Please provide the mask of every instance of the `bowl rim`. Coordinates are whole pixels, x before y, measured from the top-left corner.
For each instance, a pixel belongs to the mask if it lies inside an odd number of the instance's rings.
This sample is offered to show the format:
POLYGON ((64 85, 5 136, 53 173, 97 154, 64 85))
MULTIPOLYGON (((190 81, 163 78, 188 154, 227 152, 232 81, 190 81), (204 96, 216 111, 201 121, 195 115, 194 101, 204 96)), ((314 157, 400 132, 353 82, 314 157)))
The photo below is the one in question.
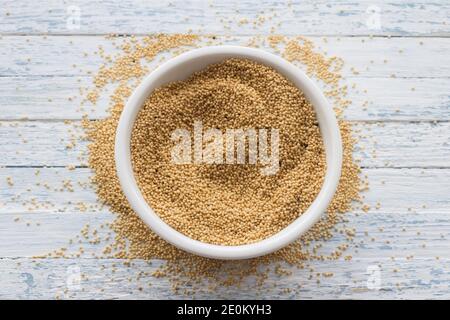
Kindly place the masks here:
MULTIPOLYGON (((203 257, 228 260, 248 259, 268 254, 282 248, 296 240, 318 221, 330 203, 337 188, 341 173, 342 159, 342 145, 340 132, 336 116, 333 109, 317 85, 301 70, 293 64, 278 56, 259 49, 240 46, 223 45, 204 47, 191 50, 166 61, 145 77, 128 99, 119 119, 115 139, 115 162, 117 175, 122 189, 132 208, 148 226, 159 236, 166 241, 183 250, 203 257), (136 117, 144 102, 154 89, 161 86, 154 84, 168 72, 180 67, 191 60, 213 55, 224 59, 234 57, 250 59, 275 68, 279 72, 301 89, 314 108, 318 120, 326 155, 326 172, 320 192, 305 212, 279 232, 269 237, 254 243, 232 246, 211 244, 192 239, 171 227, 159 217, 145 200, 137 184, 131 162, 131 135, 136 117)), ((203 69, 206 65, 198 69, 203 69)))

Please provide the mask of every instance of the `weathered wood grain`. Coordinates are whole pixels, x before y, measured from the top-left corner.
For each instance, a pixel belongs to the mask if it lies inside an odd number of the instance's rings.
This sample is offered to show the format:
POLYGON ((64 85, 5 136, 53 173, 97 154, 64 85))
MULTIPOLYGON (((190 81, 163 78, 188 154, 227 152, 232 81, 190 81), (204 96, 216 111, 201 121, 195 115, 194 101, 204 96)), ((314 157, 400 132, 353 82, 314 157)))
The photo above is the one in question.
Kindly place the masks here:
MULTIPOLYGON (((323 37, 311 37, 318 47, 329 54, 344 58, 346 63, 343 73, 344 77, 390 77, 394 75, 398 77, 411 77, 430 78, 449 77, 450 71, 450 38, 381 38, 359 37, 329 37, 326 42, 323 37)), ((81 76, 86 75, 97 70, 102 60, 96 53, 101 45, 106 52, 113 54, 119 52, 112 46, 112 41, 100 36, 54 36, 50 37, 34 36, 3 36, 0 40, 0 76, 81 76)), ((250 37, 236 36, 218 38, 218 43, 247 45, 250 37)), ((268 50, 267 46, 262 47, 268 50)))
MULTIPOLYGON (((354 127, 360 138, 359 146, 356 151, 355 157, 361 160, 361 166, 366 167, 437 167, 448 168, 450 153, 450 122, 444 122, 376 122, 374 123, 354 123, 354 127), (412 157, 411 153, 417 155, 412 157)), ((7 166, 65 166, 72 165, 81 166, 86 164, 86 141, 80 139, 82 131, 80 122, 76 121, 69 124, 59 121, 5 121, 0 123, 0 165, 7 166)))
POLYGON ((0 34, 104 34, 115 33, 140 34, 156 32, 175 33, 185 33, 191 30, 224 34, 260 34, 272 32, 272 26, 276 27, 275 32, 286 34, 330 35, 387 35, 412 36, 417 35, 448 36, 450 32, 449 20, 450 12, 450 5, 447 1, 435 2, 415 0, 407 2, 396 0, 374 2, 369 0, 356 2, 348 1, 276 1, 264 0, 255 5, 254 1, 246 0, 224 1, 226 0, 152 1, 128 0, 118 2, 112 1, 95 2, 84 0, 77 0, 67 3, 55 1, 36 2, 26 2, 6 1, 3 5, 0 23, 0 34), (267 23, 261 23, 264 17, 267 23), (249 23, 242 23, 245 18, 249 23), (375 22, 379 19, 379 25, 375 22))
MULTIPOLYGON (((319 277, 319 284, 315 275, 309 280, 310 273, 309 269, 299 269, 291 268, 293 274, 280 276, 272 275, 265 282, 263 287, 257 288, 250 280, 238 287, 220 288, 216 291, 198 290, 193 297, 207 299, 281 299, 321 299, 422 299, 426 297, 437 299, 449 299, 448 287, 450 283, 449 259, 419 258, 410 260, 402 259, 392 260, 388 257, 379 256, 370 258, 355 258, 351 261, 330 261, 314 263, 314 273, 334 273, 331 277, 319 277), (379 272, 379 286, 374 285, 374 268, 379 272)), ((2 289, 0 298, 5 299, 175 299, 187 299, 193 295, 174 294, 167 279, 148 276, 144 273, 151 274, 161 265, 161 261, 153 261, 150 265, 145 261, 135 260, 130 268, 123 265, 121 261, 106 259, 42 259, 34 261, 29 259, 0 259, 2 289)), ((180 284, 180 292, 191 289, 180 284)))
MULTIPOLYGON (((378 78, 356 77, 343 81, 343 85, 347 85, 349 89, 348 98, 353 102, 345 112, 345 118, 354 121, 377 121, 390 120, 415 121, 450 120, 450 78, 378 78), (353 83, 357 86, 352 89, 353 83)), ((50 119, 57 120, 67 119, 78 120, 87 113, 89 119, 97 119, 104 118, 107 114, 108 102, 104 93, 101 97, 96 107, 86 106, 84 110, 80 109, 81 98, 79 92, 80 87, 86 88, 91 85, 91 77, 77 76, 70 77, 52 76, 47 77, 35 76, 25 76, 23 77, 0 77, 0 93, 2 100, 0 107, 0 120, 19 120, 23 119, 36 120, 50 119)))
MULTIPOLYGON (((86 251, 84 257, 89 258, 93 252, 100 255, 103 246, 89 243, 87 239, 80 237, 80 231, 88 223, 91 230, 97 229, 100 237, 104 239, 111 235, 108 228, 99 227, 112 221, 113 217, 106 208, 97 203, 94 190, 86 184, 90 174, 88 169, 78 169, 71 171, 71 185, 75 186, 73 192, 58 189, 68 177, 66 169, 49 168, 41 169, 37 179, 33 168, 6 168, 0 171, 0 188, 7 186, 6 177, 13 177, 14 185, 8 188, 8 192, 0 196, 0 257, 19 258, 41 255, 62 247, 68 248, 68 253, 76 253, 81 245, 86 251), (73 244, 69 243, 70 239, 75 240, 73 244)), ((370 189, 364 193, 365 201, 371 207, 367 213, 357 208, 347 215, 346 226, 356 228, 355 244, 359 246, 355 255, 359 258, 373 258, 378 256, 403 258, 412 255, 419 257, 450 257, 449 243, 450 229, 450 215, 448 211, 450 200, 448 192, 450 185, 450 170, 436 169, 386 169, 366 169, 362 171, 371 181, 370 189)), ((333 239, 324 243, 323 250, 326 252, 343 242, 343 235, 337 234, 333 239)))
MULTIPOLYGON (((109 212, 99 204, 93 187, 89 182, 92 172, 86 168, 78 168, 71 170, 64 168, 0 168, 0 199, 0 214, 11 214, 11 217, 24 215, 30 218, 39 216, 39 214, 64 213, 77 212, 81 214, 88 214, 109 212), (8 184, 8 177, 12 179, 13 185, 8 184)), ((450 205, 450 169, 406 169, 378 168, 376 169, 362 169, 362 175, 367 175, 370 182, 370 189, 364 193, 365 198, 364 202, 370 206, 368 217, 373 213, 382 212, 392 212, 398 214, 418 213, 422 214, 447 213, 450 205), (376 208, 379 201, 380 209, 376 208)), ((357 208, 353 212, 358 214, 363 213, 362 209, 357 208)))
MULTIPOLYGON (((13 258, 41 256, 64 247, 68 256, 80 253, 79 248, 83 247, 82 257, 93 258, 92 253, 101 254, 103 249, 110 241, 105 239, 113 236, 107 227, 99 227, 112 221, 113 217, 106 212, 97 213, 89 212, 83 213, 75 212, 62 214, 54 213, 36 213, 13 214, 1 213, 0 218, 0 252, 2 258, 13 258), (88 224, 91 231, 97 230, 97 236, 84 239, 80 231, 88 224), (88 242, 98 238, 102 239, 102 244, 88 242), (19 221, 13 221, 19 216, 19 221)), ((435 258, 435 257, 450 258, 450 216, 448 212, 440 213, 427 213, 411 212, 407 214, 388 212, 382 210, 366 214, 348 214, 345 226, 356 229, 355 245, 351 245, 353 254, 359 258, 378 257, 376 256, 403 258, 409 256, 435 258)), ((342 243, 346 243, 345 236, 337 232, 333 238, 324 242, 319 252, 330 252, 342 243)))
POLYGON ((80 165, 84 164, 84 157, 86 142, 81 140, 82 134, 81 123, 69 124, 59 121, 60 122, 48 121, 44 122, 36 121, 5 122, 0 124, 0 138, 6 142, 0 144, 0 152, 1 156, 0 165, 25 166, 57 166, 80 165))

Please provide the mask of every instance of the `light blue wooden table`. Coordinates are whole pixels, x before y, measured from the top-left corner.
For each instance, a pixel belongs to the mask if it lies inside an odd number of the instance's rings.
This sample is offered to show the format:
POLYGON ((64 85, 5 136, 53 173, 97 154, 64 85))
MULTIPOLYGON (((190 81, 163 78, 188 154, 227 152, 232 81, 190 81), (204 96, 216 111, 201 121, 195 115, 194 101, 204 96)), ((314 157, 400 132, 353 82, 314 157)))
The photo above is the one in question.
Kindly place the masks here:
MULTIPOLYGON (((85 164, 86 143, 81 141, 70 149, 65 148, 80 130, 79 87, 91 83, 89 70, 95 72, 101 58, 91 54, 102 44, 107 50, 111 44, 104 36, 111 33, 142 35, 161 32, 182 33, 189 31, 233 37, 228 41, 241 44, 251 36, 269 33, 272 25, 280 23, 276 31, 285 35, 306 35, 323 50, 344 58, 346 65, 344 71, 349 86, 357 82, 357 87, 348 93, 354 104, 344 114, 365 137, 356 153, 370 182, 370 190, 364 195, 371 208, 367 215, 357 211, 348 215, 349 226, 356 228, 355 244, 349 252, 353 257, 352 261, 312 262, 315 272, 334 272, 334 277, 308 280, 309 271, 293 269, 292 275, 267 279, 267 289, 260 292, 249 286, 221 290, 215 295, 198 295, 207 298, 288 298, 299 299, 322 298, 450 298, 450 1, 292 1, 148 1, 130 0, 93 2, 89 1, 3 1, 0 10, 0 299, 79 298, 87 299, 174 298, 167 279, 139 278, 139 273, 154 271, 160 262, 136 261, 131 267, 110 259, 94 259, 90 253, 101 251, 99 247, 82 241, 86 252, 77 259, 33 259, 33 257, 70 244, 86 223, 95 226, 111 220, 111 213, 97 204, 95 193, 88 184, 90 173, 85 164), (251 24, 239 26, 238 21, 271 15, 274 22, 255 27, 251 24), (360 74, 352 73, 353 66, 360 74), (74 164, 75 170, 66 169, 74 164)), ((92 120, 105 116, 106 102, 90 112, 92 120)), ((335 247, 341 240, 338 236, 324 244, 325 249, 335 247)))

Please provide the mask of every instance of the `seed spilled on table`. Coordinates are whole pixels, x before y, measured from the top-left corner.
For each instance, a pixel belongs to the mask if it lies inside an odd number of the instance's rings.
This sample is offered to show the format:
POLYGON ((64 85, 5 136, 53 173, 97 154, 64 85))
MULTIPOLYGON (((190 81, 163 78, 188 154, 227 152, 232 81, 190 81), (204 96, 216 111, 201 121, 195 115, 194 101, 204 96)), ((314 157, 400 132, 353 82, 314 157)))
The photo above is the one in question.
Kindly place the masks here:
MULTIPOLYGON (((274 176, 256 175, 255 168, 232 168, 224 167, 178 168, 143 166, 135 161, 140 154, 146 162, 160 155, 150 155, 148 147, 136 148, 142 142, 139 134, 133 137, 133 157, 139 184, 150 203, 165 220, 193 237, 215 243, 246 243, 256 241, 276 232, 304 211, 320 188, 323 176, 324 164, 320 134, 311 108, 306 101, 295 105, 303 111, 294 110, 291 104, 272 104, 278 118, 255 112, 262 102, 255 90, 245 88, 248 92, 239 96, 248 106, 240 117, 236 116, 237 108, 227 108, 229 119, 223 123, 225 114, 220 114, 221 109, 217 110, 216 115, 205 120, 211 127, 256 125, 251 117, 257 114, 262 121, 261 125, 274 125, 287 129, 296 138, 282 137, 282 151, 291 150, 292 154, 280 156, 281 162, 280 171, 274 176), (170 210, 193 207, 193 199, 188 197, 195 192, 220 200, 203 207, 215 209, 209 212, 208 222, 214 221, 221 209, 231 217, 235 217, 239 211, 225 206, 230 197, 236 196, 231 190, 241 190, 241 196, 261 210, 264 192, 268 192, 269 208, 280 215, 278 219, 273 216, 258 216, 242 203, 237 202, 237 209, 247 209, 241 220, 230 220, 234 227, 217 234, 212 235, 197 217, 191 228, 186 218, 170 221, 170 210), (184 201, 172 201, 166 192, 150 193, 160 186, 163 191, 179 185, 183 177, 193 177, 217 192, 190 184, 182 186, 184 201), (250 224, 255 222, 259 223, 257 231, 244 236, 250 224), (160 180, 156 180, 153 174, 157 168, 160 180), (239 172, 244 179, 232 178, 239 172), (266 186, 261 183, 265 180, 270 181, 266 186), (296 147, 294 140, 301 141, 296 147)), ((355 143, 350 125, 341 119, 340 126, 344 149, 342 175, 337 191, 324 217, 296 242, 268 256, 242 261, 223 261, 207 259, 186 253, 165 242, 153 233, 132 210, 122 192, 115 172, 114 157, 114 137, 120 114, 129 95, 147 71, 140 60, 152 60, 166 50, 180 48, 178 52, 205 44, 220 44, 220 40, 202 39, 192 35, 158 35, 146 37, 139 43, 133 38, 121 45, 123 55, 102 68, 95 80, 96 87, 90 94, 97 97, 105 84, 112 83, 118 85, 110 99, 112 104, 109 116, 102 120, 85 122, 89 140, 89 165, 94 171, 93 180, 99 197, 117 217, 109 226, 115 233, 114 242, 103 249, 104 256, 127 259, 163 259, 167 261, 153 276, 167 276, 171 280, 175 291, 187 290, 185 284, 194 291, 204 287, 201 283, 206 280, 208 290, 224 285, 238 285, 248 276, 255 276, 259 285, 263 284, 271 265, 276 265, 275 272, 281 276, 285 273, 278 264, 294 264, 304 269, 311 260, 330 260, 340 258, 349 246, 354 233, 352 228, 343 229, 344 213, 350 211, 354 200, 360 202, 359 193, 362 186, 359 176, 360 170, 353 158, 353 147, 355 143), (323 241, 332 238, 336 231, 346 234, 346 239, 331 252, 319 253, 323 241)), ((330 96, 339 115, 348 103, 339 85, 341 61, 335 58, 327 58, 315 51, 312 43, 303 38, 286 39, 281 37, 272 40, 271 45, 286 44, 286 49, 283 53, 288 60, 305 65, 310 75, 324 82, 330 89, 330 96)), ((157 122, 148 120, 154 110, 146 104, 147 110, 134 128, 141 131, 142 137, 148 136, 145 131, 157 122)), ((169 114, 159 114, 159 120, 164 119, 165 125, 172 118, 179 127, 184 116, 188 121, 182 122, 188 127, 194 119, 192 112, 182 115, 169 117, 169 114)), ((223 91, 212 100, 220 106, 227 94, 234 93, 225 80, 222 84, 223 91)), ((247 61, 228 61, 228 68, 241 64, 253 64, 247 61)), ((270 73, 265 66, 254 66, 257 70, 261 68, 270 73)), ((297 92, 298 101, 303 101, 301 92, 297 92)), ((286 82, 284 88, 294 91, 286 82)), ((212 226, 220 231, 222 226, 217 225, 212 226)), ((208 89, 208 82, 206 77, 204 85, 208 89)), ((214 80, 209 88, 214 90, 214 80)))

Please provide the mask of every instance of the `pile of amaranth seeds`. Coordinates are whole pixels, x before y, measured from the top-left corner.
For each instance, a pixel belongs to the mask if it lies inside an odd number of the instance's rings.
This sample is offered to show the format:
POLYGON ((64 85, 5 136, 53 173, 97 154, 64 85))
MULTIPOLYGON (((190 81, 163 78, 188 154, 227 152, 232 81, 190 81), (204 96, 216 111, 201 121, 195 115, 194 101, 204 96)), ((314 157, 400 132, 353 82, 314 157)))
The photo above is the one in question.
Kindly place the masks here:
MULTIPOLYGON (((213 64, 185 80, 172 83, 155 90, 148 98, 138 115, 132 132, 131 151, 134 173, 143 196, 161 218, 175 229, 192 238, 203 242, 221 245, 238 245, 252 243, 270 237, 290 224, 310 206, 322 187, 326 164, 321 135, 313 107, 298 88, 274 69, 250 60, 228 59, 219 63, 213 64), (235 149, 234 130, 243 130, 248 136, 246 150, 250 153, 250 139, 268 141, 267 152, 277 154, 265 167, 259 160, 255 151, 255 164, 245 163, 231 165, 225 162, 224 133, 233 129, 233 144, 226 145, 235 149), (186 164, 173 163, 172 156, 174 142, 171 138, 173 133, 182 130, 192 140, 195 124, 201 123, 202 132, 214 132, 214 140, 205 136, 200 145, 203 151, 208 150, 214 163, 186 164), (275 145, 269 134, 273 135, 272 129, 277 130, 277 151, 271 150, 275 145)), ((190 147, 188 152, 191 159, 193 153, 190 147)))
MULTIPOLYGON (((162 259, 166 262, 151 275, 158 277, 168 277, 176 293, 192 295, 199 291, 217 290, 224 286, 237 286, 251 278, 256 287, 262 287, 271 272, 282 276, 289 273, 289 268, 283 269, 287 265, 292 265, 302 268, 310 268, 311 276, 320 281, 321 274, 316 274, 310 263, 315 260, 334 260, 343 257, 348 261, 352 257, 345 254, 355 234, 354 228, 347 227, 345 216, 353 207, 362 205, 360 192, 367 189, 367 182, 360 178, 360 169, 353 157, 355 142, 350 125, 344 119, 339 121, 343 143, 344 152, 342 174, 338 189, 324 217, 296 242, 272 254, 263 257, 241 261, 222 261, 203 258, 183 252, 162 240, 149 229, 132 210, 121 190, 114 166, 114 137, 120 114, 129 95, 145 74, 150 71, 145 65, 146 62, 161 61, 161 54, 176 54, 199 46, 224 43, 217 37, 198 37, 194 35, 158 35, 139 39, 133 38, 122 40, 121 48, 123 53, 117 58, 107 60, 95 78, 95 88, 88 93, 89 100, 94 103, 107 84, 114 84, 116 88, 110 97, 111 104, 108 118, 96 121, 85 120, 84 124, 89 141, 89 166, 94 172, 92 179, 100 199, 116 215, 114 221, 109 225, 115 234, 114 243, 107 244, 103 251, 104 257, 122 258, 127 263, 134 259, 162 259), (321 253, 320 249, 325 241, 331 239, 336 233, 345 234, 345 240, 334 248, 331 252, 321 253)), ((329 58, 316 51, 312 42, 302 37, 289 38, 278 36, 256 37, 251 42, 240 45, 260 46, 264 43, 268 43, 285 58, 306 69, 309 74, 328 88, 327 94, 333 104, 338 117, 349 103, 345 98, 346 88, 340 87, 342 61, 334 57, 329 58)), ((113 41, 117 38, 111 35, 113 41)))

